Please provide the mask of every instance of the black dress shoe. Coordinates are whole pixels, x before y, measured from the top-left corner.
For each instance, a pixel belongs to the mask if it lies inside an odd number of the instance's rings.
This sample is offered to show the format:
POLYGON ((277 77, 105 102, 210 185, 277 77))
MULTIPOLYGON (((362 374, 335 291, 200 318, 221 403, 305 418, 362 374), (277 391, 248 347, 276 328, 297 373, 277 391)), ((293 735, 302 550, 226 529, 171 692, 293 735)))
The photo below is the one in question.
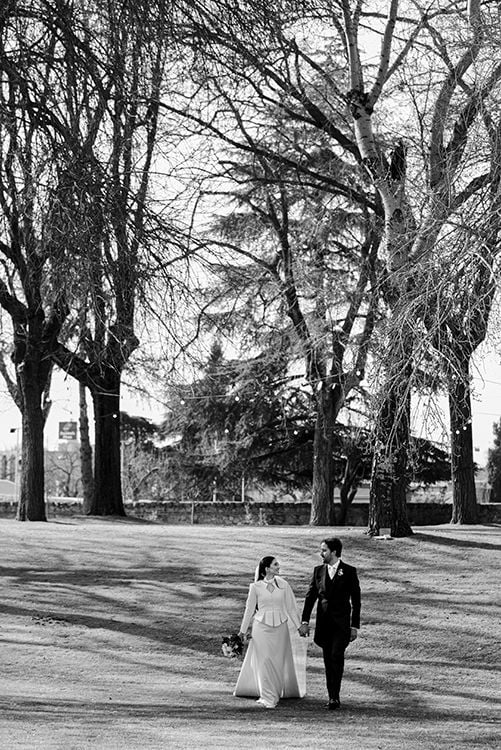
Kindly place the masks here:
POLYGON ((341 707, 340 700, 338 699, 330 699, 328 705, 328 709, 331 710, 336 710, 340 708, 341 707))

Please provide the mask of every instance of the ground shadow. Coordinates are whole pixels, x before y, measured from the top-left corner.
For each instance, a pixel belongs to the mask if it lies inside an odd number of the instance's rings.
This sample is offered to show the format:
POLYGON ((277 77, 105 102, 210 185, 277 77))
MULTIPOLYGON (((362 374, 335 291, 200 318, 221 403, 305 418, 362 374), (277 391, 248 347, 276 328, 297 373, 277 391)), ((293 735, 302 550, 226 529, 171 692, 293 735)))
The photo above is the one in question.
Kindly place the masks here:
POLYGON ((497 544, 489 542, 477 541, 470 539, 459 538, 456 536, 452 537, 446 536, 441 536, 434 534, 429 534, 417 531, 413 534, 415 538, 428 543, 432 544, 448 546, 459 548, 473 548, 489 550, 501 550, 501 543, 497 544))

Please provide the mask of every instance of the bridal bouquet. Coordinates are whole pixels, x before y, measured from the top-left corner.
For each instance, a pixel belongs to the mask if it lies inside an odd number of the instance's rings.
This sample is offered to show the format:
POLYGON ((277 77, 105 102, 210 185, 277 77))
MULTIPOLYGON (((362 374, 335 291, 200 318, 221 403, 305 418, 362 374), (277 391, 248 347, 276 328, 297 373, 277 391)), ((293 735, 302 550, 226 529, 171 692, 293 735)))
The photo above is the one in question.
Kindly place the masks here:
POLYGON ((224 656, 230 658, 234 658, 242 655, 243 651, 243 643, 238 634, 230 634, 232 635, 222 637, 222 652, 224 656))

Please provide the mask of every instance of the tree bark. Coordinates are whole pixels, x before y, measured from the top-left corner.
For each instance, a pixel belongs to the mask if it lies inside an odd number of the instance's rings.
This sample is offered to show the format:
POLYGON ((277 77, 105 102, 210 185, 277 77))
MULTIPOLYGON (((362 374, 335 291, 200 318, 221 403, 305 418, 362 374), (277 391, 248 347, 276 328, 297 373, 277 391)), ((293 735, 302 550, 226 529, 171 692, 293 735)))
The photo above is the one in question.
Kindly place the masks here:
POLYGON ((342 482, 340 486, 340 508, 336 518, 336 525, 345 526, 349 509, 356 495, 360 482, 360 478, 362 473, 363 463, 359 452, 357 450, 355 456, 347 456, 346 464, 342 482))
POLYGON ((358 484, 350 485, 343 483, 340 488, 340 509, 336 519, 336 524, 340 526, 345 526, 349 509, 356 495, 358 487, 358 484))
POLYGON ((29 362, 25 359, 24 367, 18 369, 18 380, 22 394, 23 401, 22 422, 22 457, 20 495, 17 512, 17 521, 47 521, 46 515, 44 489, 44 419, 41 399, 43 388, 39 386, 36 367, 31 367, 29 362))
POLYGON ((79 419, 81 476, 83 492, 83 513, 87 515, 91 515, 94 502, 94 478, 92 464, 92 449, 89 436, 89 426, 85 385, 79 382, 79 419))
POLYGON ((94 405, 95 431, 94 480, 100 494, 99 499, 95 492, 89 514, 105 516, 110 515, 126 516, 123 503, 121 483, 120 448, 120 373, 110 367, 91 391, 94 405))
POLYGON ((334 525, 334 476, 333 445, 334 427, 336 415, 333 393, 331 387, 323 388, 317 394, 317 412, 314 437, 313 454, 313 470, 312 499, 310 525, 334 525))
POLYGON ((391 504, 390 535, 396 538, 400 538, 414 535, 408 519, 407 502, 407 491, 409 482, 407 473, 409 437, 410 433, 409 428, 409 410, 407 411, 406 424, 403 430, 395 457, 395 475, 391 490, 391 504))
POLYGON ((449 404, 451 439, 451 463, 453 502, 451 523, 460 524, 474 524, 478 522, 477 502, 475 482, 473 444, 472 437, 471 397, 469 382, 469 358, 460 360, 460 372, 450 380, 449 391, 449 404))
POLYGON ((392 537, 409 537, 413 532, 408 520, 406 497, 408 483, 407 464, 409 441, 410 409, 410 394, 407 390, 407 379, 398 372, 395 378, 389 378, 390 384, 381 404, 379 415, 376 419, 375 440, 369 503, 368 533, 372 536, 379 535, 382 528, 388 528, 392 537))

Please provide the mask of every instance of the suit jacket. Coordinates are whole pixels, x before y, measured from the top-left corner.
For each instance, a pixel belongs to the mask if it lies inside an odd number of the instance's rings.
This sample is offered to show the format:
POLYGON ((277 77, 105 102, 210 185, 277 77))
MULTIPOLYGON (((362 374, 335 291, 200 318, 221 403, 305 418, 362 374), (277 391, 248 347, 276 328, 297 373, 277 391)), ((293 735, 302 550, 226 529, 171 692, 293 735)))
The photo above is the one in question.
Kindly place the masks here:
POLYGON ((344 631, 348 643, 350 632, 350 627, 360 628, 361 593, 356 568, 340 561, 334 579, 330 580, 326 563, 315 567, 313 573, 310 585, 305 598, 302 620, 308 623, 314 606, 318 599, 314 642, 321 647, 327 644, 330 638, 335 632, 344 631))

